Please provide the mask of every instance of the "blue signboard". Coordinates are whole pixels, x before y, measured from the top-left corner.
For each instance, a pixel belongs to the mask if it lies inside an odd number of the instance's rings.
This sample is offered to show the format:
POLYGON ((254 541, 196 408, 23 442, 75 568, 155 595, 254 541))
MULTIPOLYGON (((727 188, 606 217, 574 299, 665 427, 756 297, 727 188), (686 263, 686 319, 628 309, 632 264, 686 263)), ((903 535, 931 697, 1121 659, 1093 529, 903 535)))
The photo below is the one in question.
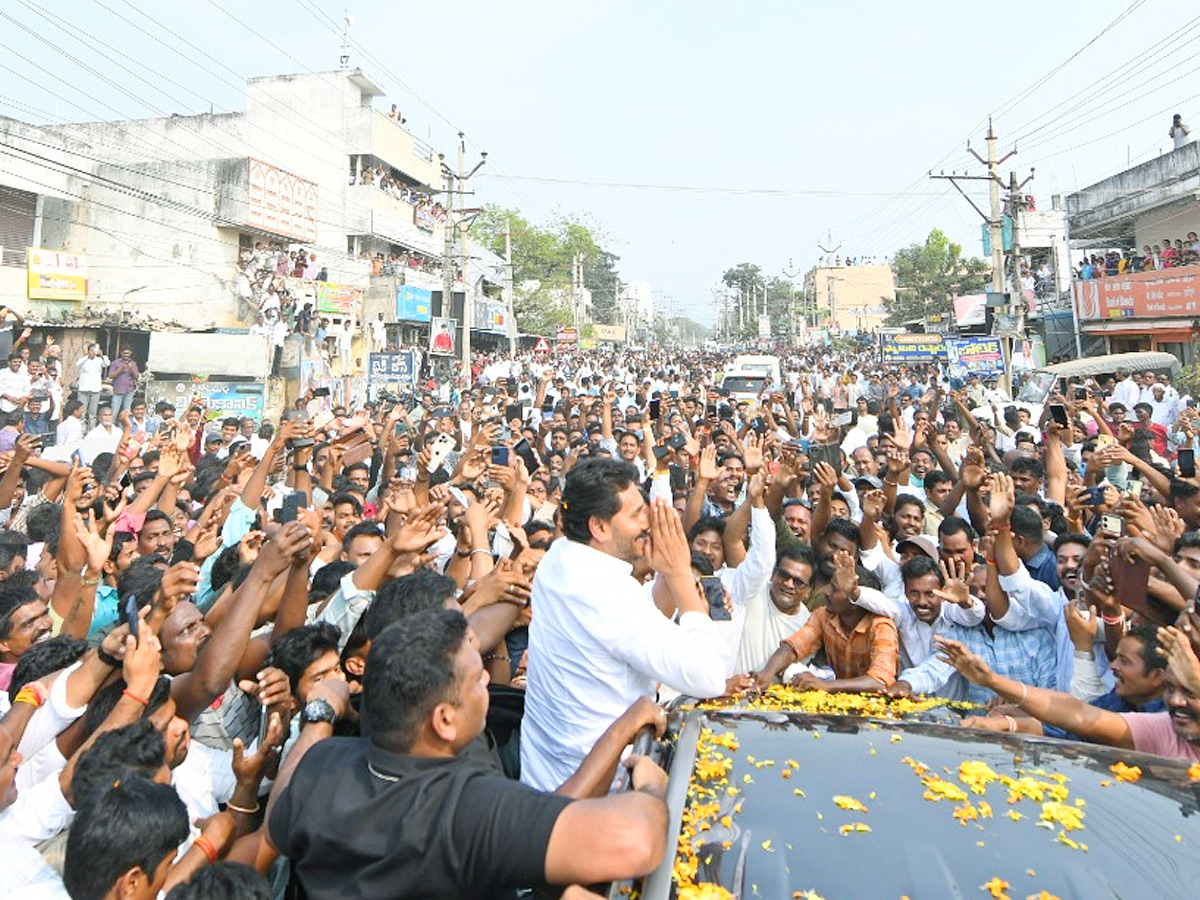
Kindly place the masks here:
POLYGON ((409 285, 402 285, 397 288, 396 317, 397 321, 414 322, 429 322, 431 318, 431 305, 432 292, 427 289, 409 285))
POLYGON ((398 353, 369 353, 368 382, 374 385, 402 383, 412 383, 414 375, 414 354, 410 351, 398 353))
POLYGON ((941 334, 904 333, 900 334, 880 334, 881 359, 883 363, 929 363, 946 357, 946 346, 941 334))
POLYGON ((966 378, 972 375, 978 375, 985 378, 1002 376, 1005 370, 1003 350, 1000 337, 985 336, 969 338, 949 338, 945 340, 951 377, 966 378))

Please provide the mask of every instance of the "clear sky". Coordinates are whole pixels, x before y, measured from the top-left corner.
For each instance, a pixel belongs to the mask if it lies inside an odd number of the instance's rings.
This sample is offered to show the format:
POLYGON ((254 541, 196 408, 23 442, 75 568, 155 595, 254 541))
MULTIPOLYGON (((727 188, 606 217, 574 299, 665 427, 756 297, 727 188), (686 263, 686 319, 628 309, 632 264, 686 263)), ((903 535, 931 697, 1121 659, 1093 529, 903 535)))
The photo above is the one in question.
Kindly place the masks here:
POLYGON ((466 132, 472 159, 484 148, 490 161, 474 182, 482 201, 516 207, 536 222, 562 211, 586 216, 619 256, 622 278, 650 280, 661 300, 674 297, 683 313, 708 324, 714 320, 711 290, 725 268, 743 261, 758 262, 768 275, 812 266, 828 230, 844 255, 886 255, 940 227, 978 256, 980 218, 948 184, 926 179, 929 169, 968 168, 967 137, 982 151, 987 116, 993 113, 1003 152, 1016 140, 1019 153, 1003 169, 1038 173, 1029 189, 1041 204, 1167 150, 1171 112, 1200 128, 1200 20, 1187 5, 1163 0, 1013 0, 996 8, 946 2, 876 2, 608 0, 347 0, 194 0, 10 0, 0 7, 0 113, 35 122, 242 110, 244 77, 338 68, 343 10, 352 14, 350 59, 384 87, 417 135, 448 151, 458 129, 466 132))

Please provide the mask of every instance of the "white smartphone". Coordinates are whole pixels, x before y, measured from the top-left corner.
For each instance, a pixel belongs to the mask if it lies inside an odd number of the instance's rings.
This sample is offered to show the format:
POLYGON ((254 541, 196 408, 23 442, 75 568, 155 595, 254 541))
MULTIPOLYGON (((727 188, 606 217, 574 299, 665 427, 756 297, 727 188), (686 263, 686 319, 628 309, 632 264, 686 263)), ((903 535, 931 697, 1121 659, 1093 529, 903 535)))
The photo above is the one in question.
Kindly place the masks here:
POLYGON ((429 456, 428 471, 431 473, 437 470, 454 446, 454 438, 446 434, 440 434, 434 439, 429 448, 429 456))

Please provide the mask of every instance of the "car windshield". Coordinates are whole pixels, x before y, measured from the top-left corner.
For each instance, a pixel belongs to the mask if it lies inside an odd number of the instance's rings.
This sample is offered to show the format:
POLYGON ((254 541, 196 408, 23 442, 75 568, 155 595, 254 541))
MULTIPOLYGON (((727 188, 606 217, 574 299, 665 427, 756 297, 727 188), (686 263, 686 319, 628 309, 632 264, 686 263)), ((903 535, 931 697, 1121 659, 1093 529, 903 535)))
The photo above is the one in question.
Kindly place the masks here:
POLYGON ((766 384, 765 376, 746 375, 726 376, 722 383, 722 389, 734 393, 749 393, 758 394, 766 384))
POLYGON ((1180 763, 1076 743, 1018 739, 924 723, 890 723, 848 716, 811 715, 770 710, 713 710, 689 713, 672 771, 673 787, 683 765, 691 771, 672 878, 679 900, 703 897, 819 898, 996 896, 1073 898, 1182 896, 1192 893, 1200 877, 1200 844, 1190 817, 1197 812, 1200 789, 1180 763))

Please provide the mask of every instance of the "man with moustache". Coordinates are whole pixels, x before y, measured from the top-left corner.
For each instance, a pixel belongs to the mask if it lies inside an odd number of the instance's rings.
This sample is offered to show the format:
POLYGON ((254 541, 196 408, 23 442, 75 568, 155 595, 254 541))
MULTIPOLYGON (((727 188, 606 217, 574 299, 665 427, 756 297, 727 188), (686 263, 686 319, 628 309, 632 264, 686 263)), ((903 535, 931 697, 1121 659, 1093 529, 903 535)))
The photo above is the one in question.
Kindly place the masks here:
POLYGON ((626 462, 600 458, 578 463, 568 475, 560 509, 565 540, 554 542, 536 571, 531 602, 534 612, 529 632, 527 687, 521 746, 521 780, 537 789, 553 790, 574 772, 606 728, 640 696, 653 697, 657 682, 698 698, 716 697, 725 691, 726 678, 719 630, 709 617, 707 602, 691 575, 691 554, 679 516, 666 500, 649 505, 639 489, 637 470, 626 462), (633 578, 633 567, 644 559, 658 576, 652 589, 633 578))

